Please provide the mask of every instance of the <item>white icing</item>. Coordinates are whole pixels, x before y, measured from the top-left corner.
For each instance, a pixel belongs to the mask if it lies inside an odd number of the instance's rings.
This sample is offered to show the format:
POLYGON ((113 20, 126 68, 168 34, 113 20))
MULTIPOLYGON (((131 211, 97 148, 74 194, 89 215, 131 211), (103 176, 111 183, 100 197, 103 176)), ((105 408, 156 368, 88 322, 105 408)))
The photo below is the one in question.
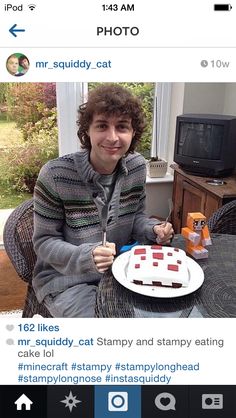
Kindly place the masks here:
POLYGON ((173 284, 179 284, 184 287, 187 287, 189 282, 189 275, 187 267, 187 259, 185 251, 176 248, 157 245, 150 246, 146 245, 132 247, 130 252, 130 256, 127 271, 127 279, 132 282, 140 281, 140 284, 146 285, 167 286, 173 287, 173 284), (137 254, 142 251, 146 253, 137 254), (163 256, 163 259, 158 258, 163 256), (158 265, 154 264, 158 263, 158 265))

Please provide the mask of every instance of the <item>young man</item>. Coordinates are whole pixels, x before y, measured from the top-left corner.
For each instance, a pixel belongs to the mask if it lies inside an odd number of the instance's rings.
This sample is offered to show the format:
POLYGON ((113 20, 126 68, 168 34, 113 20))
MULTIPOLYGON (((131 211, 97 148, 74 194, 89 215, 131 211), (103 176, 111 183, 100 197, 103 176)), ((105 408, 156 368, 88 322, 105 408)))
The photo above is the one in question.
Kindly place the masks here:
POLYGON ((172 224, 161 225, 157 220, 147 218, 144 213, 145 205, 145 193, 146 167, 144 158, 134 150, 143 132, 145 125, 143 112, 139 100, 121 86, 108 84, 91 91, 88 102, 79 108, 78 133, 83 150, 49 162, 41 169, 35 189, 35 212, 34 243, 37 259, 33 280, 33 284, 38 300, 43 301, 54 317, 94 317, 97 286, 102 275, 112 264, 121 247, 134 239, 142 243, 160 242, 165 243, 171 240, 173 233, 172 224), (106 243, 101 244, 106 230, 106 243))
POLYGON ((21 70, 21 74, 26 74, 29 69, 30 64, 28 59, 25 55, 21 55, 19 58, 19 66, 23 68, 23 70, 21 70))
POLYGON ((11 75, 18 76, 24 75, 23 74, 18 71, 19 65, 19 59, 16 55, 12 54, 14 55, 9 56, 6 63, 6 67, 8 71, 11 75))

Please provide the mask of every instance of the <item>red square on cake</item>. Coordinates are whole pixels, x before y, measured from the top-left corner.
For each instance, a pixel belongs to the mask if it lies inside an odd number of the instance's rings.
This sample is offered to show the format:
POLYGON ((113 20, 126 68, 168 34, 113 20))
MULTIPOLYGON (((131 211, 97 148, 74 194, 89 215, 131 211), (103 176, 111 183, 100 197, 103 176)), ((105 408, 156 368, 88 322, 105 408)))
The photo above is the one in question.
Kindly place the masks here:
POLYGON ((161 250, 162 248, 162 246, 160 245, 153 245, 152 244, 151 249, 157 250, 161 250))
POLYGON ((139 249, 135 249, 134 252, 135 255, 146 254, 146 249, 145 248, 141 249, 143 248, 137 248, 139 249))
POLYGON ((164 254, 162 253, 153 253, 152 257, 153 255, 153 259, 156 259, 163 260, 164 256, 164 254))
POLYGON ((179 269, 178 265, 174 265, 168 264, 167 269, 173 271, 178 271, 179 269))

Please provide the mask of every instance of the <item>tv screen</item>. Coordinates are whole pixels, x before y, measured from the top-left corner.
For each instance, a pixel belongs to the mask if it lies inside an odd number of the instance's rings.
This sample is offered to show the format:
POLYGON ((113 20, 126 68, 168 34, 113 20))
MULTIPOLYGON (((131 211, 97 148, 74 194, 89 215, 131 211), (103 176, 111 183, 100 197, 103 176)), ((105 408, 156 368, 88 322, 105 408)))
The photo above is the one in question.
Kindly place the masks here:
POLYGON ((224 127, 220 125, 216 125, 199 123, 187 123, 181 122, 179 127, 180 131, 179 133, 178 152, 179 155, 189 156, 195 158, 207 159, 211 159, 216 160, 220 158, 221 153, 221 149, 224 132, 224 127))
POLYGON ((236 116, 225 115, 193 114, 185 114, 177 117, 175 142, 174 161, 178 163, 182 169, 193 174, 214 177, 231 175, 236 165, 236 116))

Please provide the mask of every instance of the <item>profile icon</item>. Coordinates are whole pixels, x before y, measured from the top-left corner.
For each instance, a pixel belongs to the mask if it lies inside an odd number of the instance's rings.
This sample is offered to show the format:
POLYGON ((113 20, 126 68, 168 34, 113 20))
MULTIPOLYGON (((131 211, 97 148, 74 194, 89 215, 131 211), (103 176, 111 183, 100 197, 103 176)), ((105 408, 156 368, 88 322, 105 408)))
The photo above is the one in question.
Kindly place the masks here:
POLYGON ((19 53, 14 53, 7 58, 6 65, 7 71, 12 75, 17 77, 22 76, 27 73, 28 69, 29 69, 30 63, 28 57, 23 54, 19 53))

